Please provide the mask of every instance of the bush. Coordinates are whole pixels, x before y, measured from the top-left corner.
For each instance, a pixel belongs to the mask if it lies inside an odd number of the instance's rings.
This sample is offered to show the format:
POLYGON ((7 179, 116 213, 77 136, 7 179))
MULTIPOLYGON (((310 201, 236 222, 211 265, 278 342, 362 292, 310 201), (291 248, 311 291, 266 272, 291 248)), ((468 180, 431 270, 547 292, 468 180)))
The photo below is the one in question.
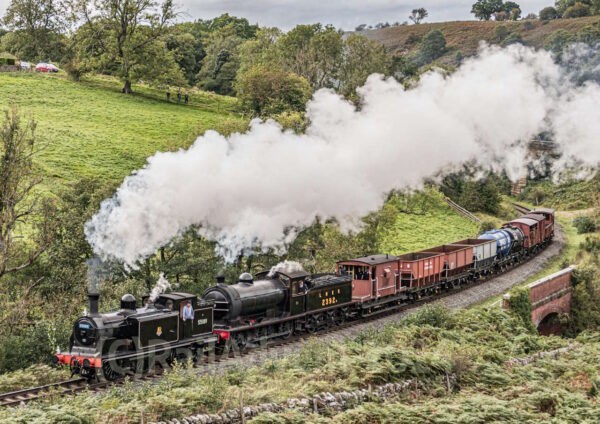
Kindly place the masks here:
POLYGON ((577 41, 583 43, 587 44, 592 45, 600 40, 600 30, 599 28, 589 25, 580 30, 577 35, 577 41))
POLYGON ((545 7, 540 11, 539 16, 540 20, 545 21, 556 19, 558 18, 558 14, 557 10, 553 7, 545 7))
POLYGON ((529 31, 535 28, 535 24, 532 21, 528 20, 523 23, 523 29, 527 31, 529 31))
POLYGON ((596 229, 596 224, 594 219, 590 217, 582 216, 583 217, 578 217, 573 220, 573 226, 578 230, 578 234, 582 234, 594 232, 596 229))
POLYGON ((573 41, 573 37, 570 33, 563 29, 559 29, 551 34, 546 41, 545 46, 546 49, 549 50, 555 54, 560 54, 563 50, 566 45, 573 41))
POLYGON ((432 30, 424 37, 420 47, 420 54, 421 58, 424 63, 430 63, 444 54, 446 50, 446 41, 444 36, 440 30, 432 30))
POLYGON ((496 225, 491 221, 482 221, 480 225, 480 233, 483 233, 492 230, 496 228, 496 225))
POLYGON ((577 18, 591 15, 590 14, 590 9, 589 5, 584 4, 580 2, 576 2, 573 6, 567 8, 563 14, 563 18, 577 18))
POLYGON ((499 25, 501 26, 496 27, 494 32, 495 34, 495 39, 499 42, 503 41, 509 34, 509 32, 508 28, 504 25, 499 25))
POLYGON ((502 44, 505 47, 514 44, 524 44, 523 40, 520 34, 516 33, 511 33, 504 41, 502 44))
POLYGON ((58 330, 48 323, 42 323, 27 328, 17 333, 7 336, 0 345, 0 371, 4 372, 17 370, 22 368, 31 364, 42 363, 50 364, 57 345, 65 346, 67 338, 67 327, 70 329, 70 325, 64 328, 58 330))
POLYGON ((237 94, 245 109, 252 112, 258 116, 277 114, 286 111, 304 111, 305 105, 312 93, 310 85, 306 79, 293 73, 284 71, 276 66, 262 65, 257 65, 238 76, 236 87, 237 94))
POLYGON ((519 287, 510 291, 510 311, 514 313, 522 319, 524 326, 532 331, 534 330, 534 328, 531 317, 532 312, 532 308, 530 300, 530 291, 528 287, 519 287))

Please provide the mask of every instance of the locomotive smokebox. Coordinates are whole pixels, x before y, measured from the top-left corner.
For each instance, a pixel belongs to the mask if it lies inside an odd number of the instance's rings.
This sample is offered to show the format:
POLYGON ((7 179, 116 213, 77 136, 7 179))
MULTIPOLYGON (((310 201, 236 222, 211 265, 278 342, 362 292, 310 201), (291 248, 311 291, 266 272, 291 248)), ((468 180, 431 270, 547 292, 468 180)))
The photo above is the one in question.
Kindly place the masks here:
POLYGON ((99 294, 97 293, 88 293, 89 307, 89 315, 92 316, 98 315, 99 294))

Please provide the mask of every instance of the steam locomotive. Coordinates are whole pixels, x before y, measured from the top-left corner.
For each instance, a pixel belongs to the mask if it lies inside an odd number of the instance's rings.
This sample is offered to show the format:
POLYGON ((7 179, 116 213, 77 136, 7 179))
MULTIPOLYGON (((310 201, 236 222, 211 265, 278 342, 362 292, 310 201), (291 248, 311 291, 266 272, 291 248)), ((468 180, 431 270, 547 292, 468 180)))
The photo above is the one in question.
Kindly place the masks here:
POLYGON ((298 333, 312 333, 321 329, 339 326, 347 320, 354 320, 384 312, 422 298, 435 296, 442 292, 455 289, 489 275, 502 272, 536 254, 550 243, 554 235, 554 211, 550 209, 537 209, 496 229, 484 233, 476 239, 467 239, 398 256, 386 255, 373 255, 337 262, 335 273, 311 275, 299 268, 282 266, 254 275, 243 273, 235 284, 226 285, 223 277, 217 277, 216 285, 206 290, 201 297, 186 293, 163 294, 151 302, 146 295, 140 308, 132 295, 124 295, 118 311, 98 314, 98 295, 89 294, 90 313, 75 322, 69 352, 55 355, 55 363, 69 366, 73 373, 92 379, 114 379, 127 374, 144 372, 156 363, 170 364, 176 359, 190 358, 195 361, 208 353, 228 354, 264 345, 275 339, 284 339, 298 333))

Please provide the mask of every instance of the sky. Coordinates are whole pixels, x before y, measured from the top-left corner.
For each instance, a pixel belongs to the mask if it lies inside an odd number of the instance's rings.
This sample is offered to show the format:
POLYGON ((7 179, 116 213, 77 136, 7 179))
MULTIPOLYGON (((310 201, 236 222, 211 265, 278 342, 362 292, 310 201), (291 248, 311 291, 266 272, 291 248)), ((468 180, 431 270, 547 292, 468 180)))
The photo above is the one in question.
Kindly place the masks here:
MULTIPOLYGON (((276 26, 287 31, 297 24, 319 22, 347 30, 351 30, 361 23, 374 24, 381 22, 402 22, 407 20, 411 10, 423 6, 430 12, 426 22, 474 19, 470 12, 473 0, 423 0, 419 1, 403 0, 257 0, 176 0, 180 10, 184 13, 183 20, 204 19, 214 17, 226 12, 232 15, 245 17, 252 23, 257 23, 263 26, 276 26)), ((521 6, 524 15, 531 12, 538 13, 541 8, 553 4, 554 0, 535 0, 517 1, 521 6)), ((0 13, 2 16, 11 0, 0 0, 0 13)))

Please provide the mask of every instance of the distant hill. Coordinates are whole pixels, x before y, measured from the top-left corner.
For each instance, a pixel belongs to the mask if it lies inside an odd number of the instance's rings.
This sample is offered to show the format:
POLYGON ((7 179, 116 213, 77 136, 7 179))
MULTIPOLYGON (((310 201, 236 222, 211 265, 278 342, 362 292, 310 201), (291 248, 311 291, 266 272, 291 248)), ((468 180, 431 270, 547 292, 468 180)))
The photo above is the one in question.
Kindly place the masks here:
POLYGON ((505 26, 509 33, 519 33, 525 44, 538 48, 543 46, 548 37, 557 30, 563 29, 572 34, 576 34, 584 27, 590 25, 597 25, 600 20, 600 15, 575 19, 561 19, 549 21, 532 20, 510 21, 459 21, 400 26, 359 32, 373 40, 380 41, 390 52, 411 52, 418 49, 421 38, 429 32, 436 29, 440 30, 446 38, 448 51, 440 60, 443 63, 453 62, 459 50, 465 57, 475 54, 481 40, 491 43, 498 43, 496 28, 500 26, 505 26))

